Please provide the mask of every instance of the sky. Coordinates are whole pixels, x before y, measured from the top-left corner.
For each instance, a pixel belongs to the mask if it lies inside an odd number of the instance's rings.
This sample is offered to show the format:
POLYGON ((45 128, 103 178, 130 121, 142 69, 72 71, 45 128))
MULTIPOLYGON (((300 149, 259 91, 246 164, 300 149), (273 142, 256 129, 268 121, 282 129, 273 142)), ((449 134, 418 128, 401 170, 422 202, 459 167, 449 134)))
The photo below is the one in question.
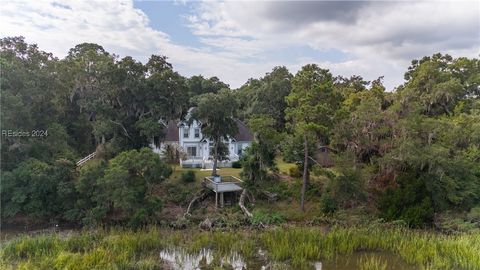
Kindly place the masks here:
POLYGON ((132 1, 128 0, 88 1, 43 0, 15 1, 2 0, 0 4, 0 37, 23 36, 28 43, 36 43, 41 49, 61 58, 67 54, 69 49, 82 42, 90 42, 100 44, 108 51, 121 57, 130 56, 145 63, 152 54, 166 55, 176 71, 185 76, 201 74, 206 77, 216 76, 234 88, 240 87, 250 78, 260 78, 277 66, 286 66, 294 74, 305 64, 315 63, 337 75, 347 76, 359 75, 370 81, 384 75, 384 83, 389 91, 404 82, 403 75, 412 60, 421 58, 438 52, 447 53, 455 57, 480 57, 480 1, 264 1, 132 1))

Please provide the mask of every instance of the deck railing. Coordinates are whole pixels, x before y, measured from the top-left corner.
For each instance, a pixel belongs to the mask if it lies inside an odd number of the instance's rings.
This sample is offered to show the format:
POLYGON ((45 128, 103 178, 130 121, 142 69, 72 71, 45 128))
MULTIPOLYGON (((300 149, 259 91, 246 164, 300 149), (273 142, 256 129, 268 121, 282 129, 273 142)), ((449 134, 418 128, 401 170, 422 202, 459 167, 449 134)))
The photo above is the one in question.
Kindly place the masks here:
POLYGON ((88 161, 92 159, 96 156, 96 152, 94 152, 76 162, 76 164, 79 168, 81 166, 88 161))
POLYGON ((242 180, 234 176, 221 176, 221 181, 216 183, 213 176, 209 176, 204 178, 204 182, 206 185, 206 186, 210 188, 216 192, 218 191, 218 187, 224 185, 237 184, 241 185, 243 182, 242 180))

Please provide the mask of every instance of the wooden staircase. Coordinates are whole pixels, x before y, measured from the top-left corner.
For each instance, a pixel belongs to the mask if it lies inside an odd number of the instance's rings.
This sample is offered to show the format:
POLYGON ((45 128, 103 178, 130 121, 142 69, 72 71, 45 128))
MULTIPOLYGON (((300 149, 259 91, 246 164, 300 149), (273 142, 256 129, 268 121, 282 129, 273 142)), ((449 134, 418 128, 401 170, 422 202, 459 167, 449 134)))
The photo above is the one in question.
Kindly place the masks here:
POLYGON ((81 167, 83 164, 92 159, 96 156, 96 152, 94 152, 76 162, 76 166, 79 167, 81 167))

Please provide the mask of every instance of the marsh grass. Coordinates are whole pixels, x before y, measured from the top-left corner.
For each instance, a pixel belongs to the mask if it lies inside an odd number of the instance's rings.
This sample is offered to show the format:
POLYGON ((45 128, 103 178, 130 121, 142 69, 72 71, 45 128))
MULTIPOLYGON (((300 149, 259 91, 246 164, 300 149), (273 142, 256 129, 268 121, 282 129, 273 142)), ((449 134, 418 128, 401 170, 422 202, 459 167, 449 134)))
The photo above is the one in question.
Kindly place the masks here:
POLYGON ((307 261, 311 261, 324 259, 331 260, 338 254, 351 254, 358 251, 385 251, 397 254, 408 263, 438 269, 480 269, 480 239, 480 233, 473 233, 460 236, 449 236, 428 232, 413 231, 403 228, 373 228, 364 227, 360 228, 334 228, 326 234, 319 233, 317 228, 296 228, 287 230, 277 229, 263 233, 261 237, 262 242, 275 260, 286 260, 291 259, 293 265, 300 267, 307 261))
POLYGON ((386 270, 387 268, 387 262, 382 260, 382 259, 374 255, 370 256, 365 255, 361 257, 358 263, 359 270, 386 270))
MULTIPOLYGON (((317 227, 282 227, 260 231, 221 231, 207 232, 187 230, 180 231, 152 228, 139 231, 121 230, 106 230, 80 232, 67 236, 57 235, 23 236, 10 240, 2 245, 0 269, 161 269, 163 264, 159 257, 159 253, 162 249, 174 247, 182 248, 190 252, 197 252, 204 248, 210 249, 219 256, 237 253, 246 259, 253 258, 259 248, 265 251, 269 260, 285 262, 296 269, 305 269, 311 267, 311 262, 322 260, 334 260, 337 255, 350 254, 357 252, 388 252, 399 255, 405 262, 422 267, 422 269, 480 269, 480 232, 450 236, 424 231, 415 231, 404 228, 372 227, 335 227, 326 233, 317 227)), ((385 262, 376 257, 365 257, 358 262, 361 269, 384 269, 385 262)))

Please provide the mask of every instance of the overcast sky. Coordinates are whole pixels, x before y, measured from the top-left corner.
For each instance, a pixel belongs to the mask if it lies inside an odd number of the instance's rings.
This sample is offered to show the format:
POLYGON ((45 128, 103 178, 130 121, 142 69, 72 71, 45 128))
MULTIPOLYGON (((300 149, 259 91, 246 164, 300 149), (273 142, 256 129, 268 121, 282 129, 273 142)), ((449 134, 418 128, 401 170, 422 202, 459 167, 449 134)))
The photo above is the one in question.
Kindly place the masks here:
POLYGON ((439 52, 459 56, 478 57, 480 53, 480 1, 370 1, 246 1, 224 2, 146 1, 133 2, 126 0, 102 1, 39 1, 4 1, 0 2, 0 37, 23 35, 28 43, 37 43, 41 49, 63 58, 71 47, 83 42, 93 42, 122 57, 129 55, 143 62, 152 54, 166 55, 177 71, 186 76, 201 74, 205 76, 217 76, 233 88, 239 87, 250 78, 260 77, 277 65, 286 65, 293 73, 306 63, 316 63, 322 67, 330 69, 334 75, 350 76, 356 73, 369 81, 385 75, 385 83, 390 90, 403 82, 403 75, 412 59, 439 52))

